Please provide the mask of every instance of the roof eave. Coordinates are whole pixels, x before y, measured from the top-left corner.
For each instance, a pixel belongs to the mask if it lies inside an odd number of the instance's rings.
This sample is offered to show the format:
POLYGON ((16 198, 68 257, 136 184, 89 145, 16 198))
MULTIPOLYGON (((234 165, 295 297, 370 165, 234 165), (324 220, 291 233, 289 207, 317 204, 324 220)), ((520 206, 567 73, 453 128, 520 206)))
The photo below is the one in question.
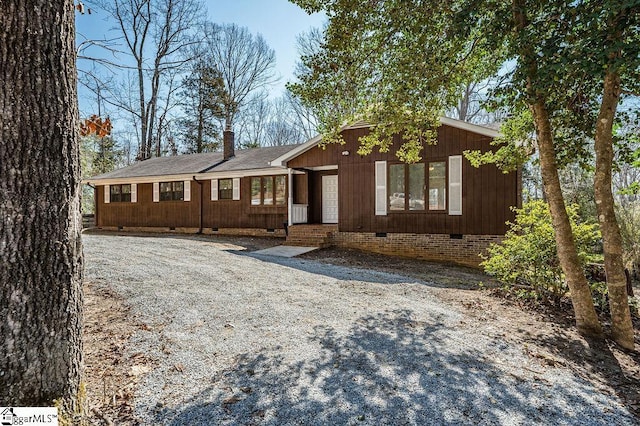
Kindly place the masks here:
POLYGON ((127 184, 132 183, 146 183, 161 182, 185 180, 191 180, 193 176, 199 175, 199 173, 179 173, 181 174, 161 175, 150 175, 146 176, 124 177, 102 178, 90 178, 81 180, 83 184, 96 185, 127 184))
POLYGON ((91 178, 82 180, 82 184, 97 185, 127 184, 134 183, 148 183, 172 181, 187 180, 191 180, 195 177, 199 179, 230 178, 240 177, 261 176, 267 174, 275 175, 280 174, 286 174, 286 170, 281 167, 266 166, 259 168, 219 171, 211 170, 213 171, 168 175, 160 175, 129 177, 124 177, 100 179, 91 178))
POLYGON ((306 142, 300 145, 294 149, 269 162, 272 167, 286 167, 286 163, 293 158, 298 156, 312 148, 318 144, 322 139, 321 135, 317 135, 306 142))
POLYGON ((447 125, 449 126, 458 128, 463 130, 467 130, 475 133, 494 138, 501 136, 501 133, 498 131, 487 127, 474 124, 459 120, 446 117, 441 117, 440 120, 441 124, 447 125))

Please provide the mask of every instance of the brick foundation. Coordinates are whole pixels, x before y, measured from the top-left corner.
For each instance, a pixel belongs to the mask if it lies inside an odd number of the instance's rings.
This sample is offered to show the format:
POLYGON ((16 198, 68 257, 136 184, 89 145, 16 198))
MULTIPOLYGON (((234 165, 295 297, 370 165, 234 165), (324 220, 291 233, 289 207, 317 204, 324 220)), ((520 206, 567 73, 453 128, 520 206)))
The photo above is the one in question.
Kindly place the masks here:
POLYGON ((400 256, 432 261, 450 262, 473 267, 478 267, 482 259, 479 254, 484 253, 491 243, 499 243, 503 240, 503 235, 463 235, 453 239, 449 234, 422 234, 400 233, 389 233, 385 236, 378 236, 374 233, 336 232, 333 236, 331 242, 338 247, 352 248, 384 254, 400 256))
MULTIPOLYGON (((484 253, 491 243, 499 243, 503 240, 503 235, 463 235, 453 238, 448 234, 431 234, 389 233, 384 236, 378 236, 374 233, 340 232, 336 230, 337 226, 294 226, 290 231, 297 228, 293 234, 293 241, 286 241, 292 245, 313 245, 314 239, 320 231, 324 232, 326 244, 316 244, 320 246, 327 246, 334 245, 340 247, 351 248, 378 253, 432 261, 449 262, 477 268, 482 260, 478 254, 484 253)), ((210 228, 203 228, 203 234, 212 235, 267 237, 285 238, 285 229, 275 229, 271 231, 260 228, 219 228, 216 232, 210 228)), ((116 231, 170 233, 197 233, 198 228, 177 228, 173 230, 167 227, 124 227, 120 229, 116 227, 99 227, 98 229, 116 231)))

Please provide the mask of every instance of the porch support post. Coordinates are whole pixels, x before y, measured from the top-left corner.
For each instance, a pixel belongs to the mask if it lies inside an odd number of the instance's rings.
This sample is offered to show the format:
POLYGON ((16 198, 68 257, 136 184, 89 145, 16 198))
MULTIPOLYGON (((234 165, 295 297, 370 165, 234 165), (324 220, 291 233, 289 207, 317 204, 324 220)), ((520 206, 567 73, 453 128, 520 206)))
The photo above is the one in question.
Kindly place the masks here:
POLYGON ((292 221, 293 199, 293 178, 292 169, 288 167, 288 226, 292 226, 293 225, 292 221))

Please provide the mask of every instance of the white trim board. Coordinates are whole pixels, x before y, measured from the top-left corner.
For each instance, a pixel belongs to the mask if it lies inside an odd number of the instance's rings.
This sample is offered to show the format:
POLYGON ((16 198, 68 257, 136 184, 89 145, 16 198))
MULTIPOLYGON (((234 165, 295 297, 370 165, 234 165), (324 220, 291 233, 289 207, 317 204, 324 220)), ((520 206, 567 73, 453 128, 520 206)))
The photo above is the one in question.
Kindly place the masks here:
POLYGON ((494 129, 487 127, 474 124, 459 120, 446 117, 441 117, 440 120, 441 124, 447 125, 453 127, 469 131, 475 133, 494 138, 500 137, 501 133, 494 129))
POLYGON ((338 165, 324 165, 326 166, 321 166, 307 167, 306 169, 313 171, 323 171, 338 170, 338 165))
POLYGON ((228 178, 236 178, 256 176, 277 175, 287 175, 287 169, 276 167, 248 170, 195 173, 172 175, 163 175, 136 177, 122 178, 96 179, 87 179, 82 181, 83 184, 89 184, 101 186, 115 184, 144 183, 148 183, 193 180, 194 176, 198 181, 202 180, 228 178))
POLYGON ((213 179, 247 177, 257 176, 280 175, 287 175, 288 173, 286 168, 276 167, 266 168, 249 170, 227 171, 220 171, 216 172, 214 171, 197 174, 196 173, 196 177, 206 179, 213 179))

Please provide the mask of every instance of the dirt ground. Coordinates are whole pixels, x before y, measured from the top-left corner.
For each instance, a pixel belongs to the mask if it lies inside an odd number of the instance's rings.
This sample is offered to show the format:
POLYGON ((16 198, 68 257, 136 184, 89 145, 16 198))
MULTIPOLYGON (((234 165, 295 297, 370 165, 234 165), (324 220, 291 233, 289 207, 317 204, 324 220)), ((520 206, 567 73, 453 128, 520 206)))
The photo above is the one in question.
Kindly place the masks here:
MULTIPOLYGON (((305 259, 358 268, 378 270, 409 276, 434 283, 440 299, 471 316, 478 325, 490 321, 500 332, 501 337, 522 346, 529 355, 551 365, 559 364, 573 370, 575 374, 590 381, 604 393, 615 393, 640 420, 640 352, 631 353, 620 350, 609 341, 589 341, 578 335, 573 326, 573 319, 569 310, 557 308, 544 311, 526 306, 521 306, 498 295, 490 278, 472 269, 402 258, 395 258, 352 250, 330 248, 302 255, 305 259)), ((133 315, 125 301, 115 293, 97 288, 89 282, 85 284, 85 327, 84 346, 86 370, 85 375, 89 408, 89 423, 100 425, 133 425, 140 424, 133 414, 133 398, 137 382, 144 374, 154 368, 153 362, 141 353, 125 355, 128 340, 136 330, 149 328, 133 315)), ((254 238, 228 238, 229 242, 251 251, 279 244, 281 240, 254 238)), ((640 343, 640 327, 636 322, 636 348, 640 343)), ((215 241, 226 240, 223 236, 215 241)))

